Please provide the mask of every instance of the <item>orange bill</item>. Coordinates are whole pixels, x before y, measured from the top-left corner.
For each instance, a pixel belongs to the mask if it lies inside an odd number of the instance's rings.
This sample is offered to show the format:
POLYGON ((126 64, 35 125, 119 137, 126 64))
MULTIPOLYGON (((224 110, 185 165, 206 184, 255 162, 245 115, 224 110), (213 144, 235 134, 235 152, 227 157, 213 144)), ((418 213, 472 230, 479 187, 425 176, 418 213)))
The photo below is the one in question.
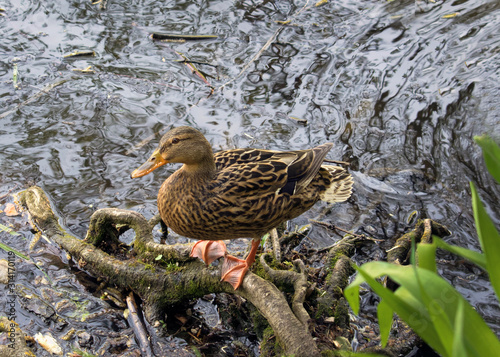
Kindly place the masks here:
POLYGON ((157 148, 152 154, 148 160, 138 168, 131 173, 131 178, 136 178, 141 177, 148 174, 164 164, 168 163, 161 155, 159 150, 157 148))

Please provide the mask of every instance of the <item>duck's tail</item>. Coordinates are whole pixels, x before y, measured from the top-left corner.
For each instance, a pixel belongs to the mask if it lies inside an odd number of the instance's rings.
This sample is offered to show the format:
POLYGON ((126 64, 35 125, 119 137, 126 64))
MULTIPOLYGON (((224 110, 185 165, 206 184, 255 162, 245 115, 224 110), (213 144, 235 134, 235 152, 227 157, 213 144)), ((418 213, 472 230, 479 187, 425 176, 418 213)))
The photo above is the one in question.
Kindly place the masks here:
POLYGON ((345 169, 337 166, 327 165, 322 165, 321 168, 327 170, 331 176, 331 183, 324 191, 320 193, 320 200, 330 203, 347 201, 346 200, 350 197, 352 192, 353 180, 351 175, 347 173, 345 169))

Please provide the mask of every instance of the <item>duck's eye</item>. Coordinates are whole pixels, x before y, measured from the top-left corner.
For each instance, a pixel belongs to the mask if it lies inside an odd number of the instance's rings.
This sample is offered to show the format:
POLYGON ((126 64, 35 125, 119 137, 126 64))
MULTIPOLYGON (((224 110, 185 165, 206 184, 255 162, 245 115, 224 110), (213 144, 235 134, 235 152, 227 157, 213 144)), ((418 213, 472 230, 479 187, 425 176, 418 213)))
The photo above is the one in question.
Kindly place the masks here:
POLYGON ((173 143, 171 144, 176 144, 180 142, 180 139, 176 138, 173 138, 171 142, 173 143))

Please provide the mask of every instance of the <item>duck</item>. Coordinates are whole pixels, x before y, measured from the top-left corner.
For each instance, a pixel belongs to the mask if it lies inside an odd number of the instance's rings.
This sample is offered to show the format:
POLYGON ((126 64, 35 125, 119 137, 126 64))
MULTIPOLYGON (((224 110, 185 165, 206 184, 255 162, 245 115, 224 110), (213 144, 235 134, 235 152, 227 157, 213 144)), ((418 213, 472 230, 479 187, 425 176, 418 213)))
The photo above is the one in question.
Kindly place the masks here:
POLYGON ((222 257, 221 280, 230 283, 236 291, 241 285, 245 275, 254 261, 262 236, 280 224, 304 213, 320 200, 330 203, 346 201, 352 194, 353 178, 344 168, 324 163, 325 157, 332 147, 333 143, 326 143, 310 149, 293 151, 278 151, 259 149, 234 149, 213 153, 210 143, 201 132, 191 126, 181 126, 172 129, 162 136, 158 146, 145 163, 131 173, 132 178, 142 177, 168 163, 181 163, 181 167, 167 178, 160 187, 157 199, 158 210, 162 220, 170 229, 182 236, 199 240, 194 244, 190 256, 201 259, 208 265, 222 257), (228 254, 224 239, 251 238, 251 249, 246 259, 240 259, 228 254))

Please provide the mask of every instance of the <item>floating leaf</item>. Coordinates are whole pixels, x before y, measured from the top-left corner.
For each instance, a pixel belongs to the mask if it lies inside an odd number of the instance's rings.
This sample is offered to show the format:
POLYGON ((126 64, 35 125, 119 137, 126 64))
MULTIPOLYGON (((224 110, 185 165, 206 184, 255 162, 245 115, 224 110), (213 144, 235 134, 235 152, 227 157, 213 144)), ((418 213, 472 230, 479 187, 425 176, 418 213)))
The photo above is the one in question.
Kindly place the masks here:
POLYGON ((55 338, 48 332, 44 335, 42 335, 39 331, 38 333, 34 335, 34 337, 35 341, 39 343, 45 350, 52 354, 59 355, 63 355, 63 351, 62 349, 55 338))
POLYGON ((4 211, 7 216, 15 216, 19 215, 19 213, 16 208, 15 204, 11 203, 7 203, 5 208, 4 211))

